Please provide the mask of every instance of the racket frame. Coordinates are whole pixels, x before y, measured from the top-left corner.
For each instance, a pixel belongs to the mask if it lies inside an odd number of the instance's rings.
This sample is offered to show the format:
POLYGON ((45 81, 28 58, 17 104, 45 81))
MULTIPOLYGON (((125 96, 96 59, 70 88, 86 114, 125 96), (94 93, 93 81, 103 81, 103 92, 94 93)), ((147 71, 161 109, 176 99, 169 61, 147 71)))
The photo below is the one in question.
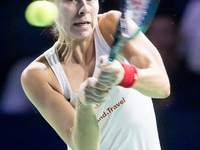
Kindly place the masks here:
POLYGON ((114 61, 116 55, 120 50, 121 48, 124 44, 126 42, 129 40, 134 39, 141 31, 144 33, 147 31, 150 25, 152 20, 153 20, 154 16, 156 13, 159 3, 160 0, 150 0, 149 6, 147 10, 147 12, 143 12, 144 14, 144 20, 143 22, 139 27, 134 33, 130 35, 128 30, 127 23, 127 19, 125 15, 126 5, 127 4, 123 1, 127 1, 125 0, 120 0, 120 10, 122 13, 118 24, 116 33, 114 37, 114 41, 113 45, 111 49, 110 56, 109 54, 108 60, 110 63, 114 61), (145 15, 146 13, 146 17, 145 15))

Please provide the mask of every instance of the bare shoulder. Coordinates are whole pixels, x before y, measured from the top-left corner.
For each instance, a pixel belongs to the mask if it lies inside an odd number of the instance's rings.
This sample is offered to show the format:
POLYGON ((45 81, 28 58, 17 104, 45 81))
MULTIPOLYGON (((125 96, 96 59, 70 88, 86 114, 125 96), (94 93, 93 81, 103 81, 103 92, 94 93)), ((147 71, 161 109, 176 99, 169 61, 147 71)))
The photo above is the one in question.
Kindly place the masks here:
POLYGON ((120 16, 121 16, 121 12, 117 11, 110 11, 108 12, 107 12, 98 16, 99 24, 99 28, 105 40, 107 41, 108 45, 110 45, 111 46, 113 42, 113 38, 116 31, 120 16))
POLYGON ((99 14, 99 17, 98 15, 100 21, 105 21, 106 20, 112 22, 116 20, 117 21, 118 21, 121 15, 121 12, 120 11, 112 10, 105 13, 101 14, 99 14))
POLYGON ((60 86, 58 86, 58 82, 57 82, 56 78, 53 73, 44 56, 45 55, 41 55, 35 60, 26 68, 24 70, 21 75, 21 83, 24 90, 26 94, 29 98, 31 101, 44 98, 40 96, 46 96, 45 93, 41 93, 41 91, 44 91, 48 89, 49 88, 51 88, 58 92, 61 92, 60 86))
POLYGON ((120 15, 121 17, 121 12, 117 11, 112 11, 114 10, 110 11, 100 15, 99 15, 98 19, 99 17, 99 26, 100 30, 111 29, 111 31, 114 31, 115 27, 116 28, 119 21, 120 15))
POLYGON ((26 67, 22 73, 21 77, 22 81, 22 84, 26 84, 30 82, 34 82, 35 80, 42 79, 44 77, 45 73, 47 73, 49 69, 49 68, 45 62, 46 61, 43 61, 41 60, 42 56, 39 57, 26 67))

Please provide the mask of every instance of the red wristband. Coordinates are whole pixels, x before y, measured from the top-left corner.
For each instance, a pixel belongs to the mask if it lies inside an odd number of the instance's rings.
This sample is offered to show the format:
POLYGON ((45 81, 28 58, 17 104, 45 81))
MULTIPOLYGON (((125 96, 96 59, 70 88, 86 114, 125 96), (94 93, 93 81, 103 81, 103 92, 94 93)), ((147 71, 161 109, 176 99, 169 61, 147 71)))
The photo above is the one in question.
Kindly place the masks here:
POLYGON ((135 66, 126 64, 121 62, 120 62, 123 67, 125 71, 124 80, 123 78, 122 82, 118 85, 126 88, 132 87, 137 80, 138 76, 137 68, 135 66))

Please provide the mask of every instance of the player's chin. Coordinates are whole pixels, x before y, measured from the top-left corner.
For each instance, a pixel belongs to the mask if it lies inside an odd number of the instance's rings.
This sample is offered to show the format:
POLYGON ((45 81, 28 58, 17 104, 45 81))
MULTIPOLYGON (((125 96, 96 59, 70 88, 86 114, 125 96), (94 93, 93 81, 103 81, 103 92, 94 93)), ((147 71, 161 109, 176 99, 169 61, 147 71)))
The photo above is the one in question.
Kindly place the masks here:
POLYGON ((91 36, 91 34, 81 34, 80 36, 79 34, 79 39, 84 39, 82 40, 86 39, 89 39, 91 36))
POLYGON ((84 32, 79 33, 81 32, 78 33, 73 35, 74 38, 76 39, 83 40, 88 38, 91 37, 92 34, 90 33, 85 32, 83 33, 84 32))
POLYGON ((91 28, 85 28, 87 29, 83 28, 75 28, 73 31, 73 33, 76 38, 83 39, 87 38, 91 36, 94 30, 91 28))

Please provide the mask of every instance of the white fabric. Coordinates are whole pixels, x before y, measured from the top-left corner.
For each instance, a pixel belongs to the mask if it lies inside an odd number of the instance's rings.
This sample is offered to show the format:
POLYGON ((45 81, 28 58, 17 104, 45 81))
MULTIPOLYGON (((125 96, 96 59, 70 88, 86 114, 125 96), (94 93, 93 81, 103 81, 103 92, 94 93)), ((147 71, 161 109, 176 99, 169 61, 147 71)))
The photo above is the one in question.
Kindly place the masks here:
POLYGON ((59 58, 56 47, 57 45, 57 41, 54 45, 54 46, 44 53, 47 60, 52 69, 58 80, 62 90, 66 98, 66 99, 70 99, 70 103, 74 106, 75 106, 75 98, 77 94, 72 92, 71 87, 65 74, 64 70, 62 68, 61 64, 59 60, 59 58))
MULTIPOLYGON (((145 96, 133 89, 127 89, 117 86, 110 90, 108 97, 106 97, 106 102, 95 109, 95 113, 98 121, 101 137, 101 141, 100 150, 160 150, 160 146, 159 142, 154 111, 151 98, 145 96)), ((75 99, 76 93, 73 93, 70 86, 68 81, 60 65, 55 46, 49 50, 45 54, 47 59, 52 68, 55 73, 67 99, 71 97, 70 103, 75 106, 75 99)), ((99 30, 98 26, 97 26, 94 33, 95 45, 96 53, 96 57, 97 61, 100 55, 109 55, 110 48, 104 39, 99 30)), ((128 63, 124 58, 118 55, 117 59, 126 63, 128 63)), ((95 76, 97 70, 95 66, 95 72, 93 76, 95 76)), ((68 147, 69 150, 71 149, 68 147)))

